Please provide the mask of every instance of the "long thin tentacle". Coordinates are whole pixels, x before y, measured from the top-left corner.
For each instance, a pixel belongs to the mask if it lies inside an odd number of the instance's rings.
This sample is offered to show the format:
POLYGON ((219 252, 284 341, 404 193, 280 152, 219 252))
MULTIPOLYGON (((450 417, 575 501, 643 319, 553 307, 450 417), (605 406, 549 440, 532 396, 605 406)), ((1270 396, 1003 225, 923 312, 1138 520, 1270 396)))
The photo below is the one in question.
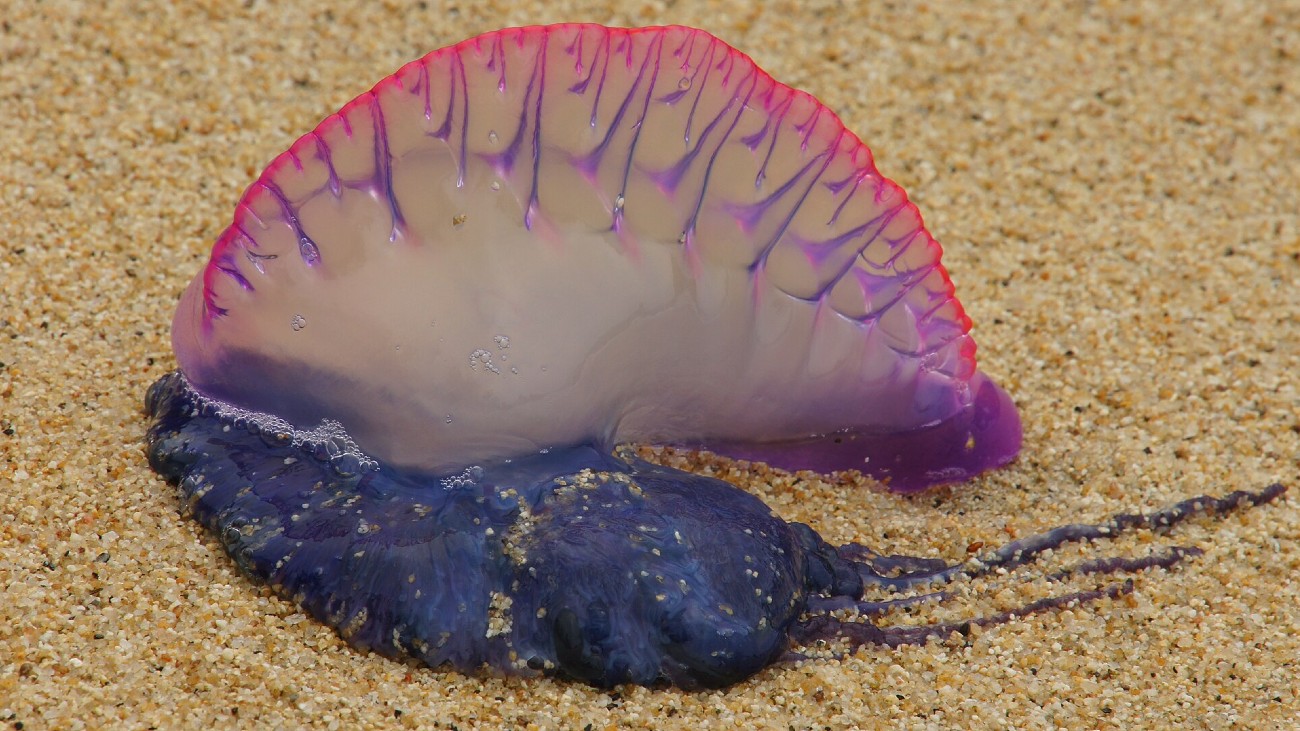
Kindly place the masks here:
MULTIPOLYGON (((820 641, 841 641, 853 649, 867 644, 895 647, 945 637, 954 632, 968 633, 971 626, 992 626, 1033 614, 1133 592, 1133 579, 1037 600, 1017 608, 967 620, 916 626, 880 626, 865 621, 841 620, 828 613, 852 609, 864 616, 946 599, 951 592, 939 591, 881 601, 862 601, 861 590, 869 585, 902 591, 919 585, 973 578, 1026 565, 1045 552, 1071 542, 1110 539, 1139 528, 1165 531, 1201 513, 1219 518, 1237 509, 1269 503, 1284 494, 1287 488, 1277 482, 1258 491, 1237 490, 1221 497, 1201 495, 1150 513, 1121 513, 1099 524, 1070 524, 1008 543, 984 557, 955 565, 939 559, 879 554, 858 543, 837 547, 824 543, 809 529, 799 535, 810 558, 809 585, 821 594, 809 598, 806 615, 791 629, 790 638, 797 645, 807 646, 820 641)), ((1062 581, 1073 576, 1133 573, 1151 568, 1169 568, 1186 559, 1202 555, 1203 550, 1188 546, 1174 546, 1166 551, 1138 557, 1108 557, 1090 560, 1045 576, 1050 581, 1062 581)), ((785 659, 795 660, 807 657, 798 651, 790 651, 785 659)))

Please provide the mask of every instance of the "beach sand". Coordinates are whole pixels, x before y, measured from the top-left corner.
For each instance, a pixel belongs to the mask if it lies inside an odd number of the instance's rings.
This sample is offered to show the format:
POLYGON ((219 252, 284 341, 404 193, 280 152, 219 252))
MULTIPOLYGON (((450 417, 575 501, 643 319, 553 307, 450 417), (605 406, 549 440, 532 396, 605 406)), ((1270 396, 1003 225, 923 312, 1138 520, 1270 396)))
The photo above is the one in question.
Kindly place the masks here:
POLYGON ((1020 10, 1022 3, 642 2, 359 3, 354 11, 305 2, 96 3, 7 2, 0 29, 0 725, 9 729, 416 728, 1071 728, 1295 729, 1300 711, 1300 388, 1300 7, 1291 3, 1077 2, 1046 16, 1020 10), (874 150, 881 172, 902 184, 921 208, 974 323, 982 367, 1013 395, 1025 418, 1024 454, 1010 467, 967 484, 903 499, 859 479, 786 475, 706 457, 666 454, 664 460, 705 465, 757 492, 787 519, 807 521, 833 542, 858 540, 879 550, 963 560, 972 544, 995 545, 1058 525, 1281 481, 1293 488, 1280 502, 1161 534, 1143 530, 1109 543, 1062 550, 1021 571, 965 584, 950 602, 883 618, 888 623, 951 621, 1003 610, 1047 594, 1103 584, 1101 577, 1052 586, 1044 575, 1096 555, 1141 555, 1168 545, 1198 546, 1206 553, 1172 569, 1137 573, 1132 594, 917 646, 779 666, 725 691, 693 693, 625 687, 609 693, 562 681, 474 678, 397 663, 350 649, 330 630, 242 576, 210 535, 180 514, 176 493, 146 467, 141 402, 147 385, 175 366, 168 338, 172 309, 249 182, 299 135, 398 66, 431 50, 498 27, 567 20, 633 25, 679 23, 703 27, 749 53, 776 78, 819 96, 874 150))

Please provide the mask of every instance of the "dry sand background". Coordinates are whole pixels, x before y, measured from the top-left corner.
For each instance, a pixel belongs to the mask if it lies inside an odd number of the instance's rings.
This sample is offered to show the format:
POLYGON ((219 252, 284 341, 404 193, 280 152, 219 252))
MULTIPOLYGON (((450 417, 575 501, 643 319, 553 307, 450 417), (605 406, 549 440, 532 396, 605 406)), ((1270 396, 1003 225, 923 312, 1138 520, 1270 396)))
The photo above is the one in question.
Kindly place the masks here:
POLYGON ((1300 509, 1300 289, 1300 6, 1293 2, 1064 2, 1051 15, 1020 12, 1021 3, 641 2, 613 12, 614 2, 372 3, 326 11, 319 3, 95 3, 10 1, 0 11, 0 580, 0 724, 21 729, 274 727, 607 728, 620 726, 802 728, 1295 728, 1300 710, 1300 509), (947 250, 945 261, 976 324, 983 366, 1015 396, 1026 421, 1025 455, 1012 467, 967 486, 903 500, 854 482, 767 476, 718 462, 792 519, 809 521, 833 541, 861 540, 881 549, 961 559, 971 542, 999 543, 1063 523, 1281 480, 1294 487, 1282 503, 1183 528, 1168 537, 1143 533, 1100 548, 1061 552, 1020 574, 976 583, 960 600, 891 622, 961 618, 1015 605, 1054 588, 1028 580, 1102 550, 1136 555, 1171 542, 1201 546, 1207 554, 1176 569, 1139 574, 1133 596, 1033 618, 937 644, 774 668, 726 692, 598 691, 562 682, 479 679, 406 666, 350 650, 334 634, 239 575, 214 541, 177 513, 177 497, 144 464, 140 401, 147 384, 173 366, 167 335, 171 310, 247 183, 301 132, 407 60, 470 35, 504 26, 562 20, 638 25, 673 22, 702 26, 748 52, 779 79, 819 95, 875 150, 881 170, 907 187, 947 250))

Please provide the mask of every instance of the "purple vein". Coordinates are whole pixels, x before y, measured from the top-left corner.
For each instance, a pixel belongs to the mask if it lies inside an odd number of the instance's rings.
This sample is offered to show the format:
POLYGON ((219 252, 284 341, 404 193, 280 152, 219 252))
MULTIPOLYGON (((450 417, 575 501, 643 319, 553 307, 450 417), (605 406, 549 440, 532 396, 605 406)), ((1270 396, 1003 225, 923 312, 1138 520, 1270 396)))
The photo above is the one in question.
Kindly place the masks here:
MULTIPOLYGON (((589 118, 589 126, 594 129, 598 122, 598 111, 611 54, 609 46, 610 41, 608 30, 603 35, 594 53, 585 78, 569 87, 570 92, 584 95, 595 76, 599 65, 601 73, 601 78, 598 84, 596 93, 593 98, 589 118), (601 50, 605 52, 602 60, 601 50)), ((579 73, 583 66, 579 57, 578 65, 579 73)))
POLYGON ((625 67, 630 69, 632 64, 634 45, 632 42, 630 34, 624 31, 619 34, 620 42, 614 50, 615 53, 623 53, 624 59, 625 67))
MULTIPOLYGON (((610 55, 609 42, 610 44, 609 33, 605 31, 593 55, 586 77, 569 87, 569 91, 580 94, 584 94, 595 76, 598 64, 600 66, 602 77, 593 101, 589 122, 590 126, 594 128, 597 123, 598 109, 605 76, 607 74, 610 55), (602 49, 604 53, 603 60, 601 55, 602 49)), ((582 48, 581 41, 583 37, 580 33, 577 43, 578 59, 575 68, 580 74, 583 67, 581 59, 582 48)))
POLYGON ((539 182, 541 147, 542 103, 545 88, 546 54, 550 35, 547 31, 542 37, 535 62, 534 76, 529 82, 529 87, 525 99, 526 104, 528 96, 532 94, 534 83, 537 91, 534 114, 534 126, 532 138, 533 149, 532 153, 533 161, 532 180, 529 206, 525 216, 525 227, 531 231, 532 218, 539 206, 539 182))
MULTIPOLYGON (((741 138, 741 141, 751 152, 757 148, 758 144, 767 134, 769 128, 772 123, 772 117, 769 115, 765 115, 763 127, 756 132, 741 138)), ((758 177, 755 182, 756 186, 760 183, 762 177, 758 177)))
POLYGON ((332 162, 332 152, 321 136, 314 129, 311 134, 315 140, 318 152, 328 168, 329 180, 329 186, 332 194, 337 198, 341 195, 341 186, 337 172, 332 162))
POLYGON ((305 246, 310 246, 311 250, 316 251, 319 260, 319 248, 311 238, 304 231, 298 219, 296 212, 279 187, 274 183, 266 179, 262 179, 257 182, 278 201, 287 216, 299 243, 300 251, 305 246))
MULTIPOLYGON (((214 261, 211 265, 237 282, 241 288, 247 291, 254 291, 252 284, 239 272, 234 258, 227 247, 222 253, 220 260, 214 261)), ((254 241, 238 223, 232 225, 243 239, 254 241)), ((247 254, 251 253, 244 244, 239 247, 247 254)), ((229 234, 230 228, 225 234, 229 234)))
MULTIPOLYGON (((460 146, 460 156, 458 162, 457 188, 464 188, 464 179, 466 170, 468 153, 467 149, 469 116, 469 100, 467 76, 460 55, 456 53, 453 57, 454 64, 453 73, 458 72, 461 86, 463 111, 460 146)), ((449 116, 451 108, 454 104, 454 93, 449 108, 449 116)))
MULTIPOLYGON (((450 135, 457 88, 455 82, 456 81, 454 59, 453 55, 453 63, 448 65, 449 94, 447 107, 442 123, 438 129, 428 134, 435 139, 447 140, 450 135)), ((431 121, 431 83, 426 85, 426 102, 427 116, 431 121)))
POLYGON ((693 31, 688 31, 683 41, 672 53, 675 58, 681 58, 685 48, 685 55, 687 60, 683 62, 682 68, 686 69, 690 57, 694 51, 694 46, 697 38, 703 34, 693 31))
POLYGON ((418 74, 416 88, 413 93, 417 91, 421 94, 424 104, 424 114, 426 121, 431 121, 432 116, 430 80, 426 63, 422 62, 418 64, 418 74))
POLYGON ((686 123, 684 140, 689 146, 691 139, 691 130, 699 102, 703 98, 708 82, 709 76, 712 71, 712 59, 716 49, 721 44, 715 41, 710 43, 704 63, 698 66, 692 76, 691 86, 696 87, 696 93, 686 123), (702 67, 704 74, 697 85, 695 81, 695 77, 702 67))
POLYGON ((809 140, 816 126, 816 122, 825 107, 817 102, 809 116, 802 124, 795 125, 795 129, 801 132, 801 139, 800 146, 801 150, 806 150, 808 145, 809 140))
POLYGON ((580 29, 574 37, 573 41, 564 48, 565 52, 576 59, 574 67, 575 73, 581 74, 584 68, 582 61, 583 48, 585 37, 585 29, 580 29))
MULTIPOLYGON (((737 105, 738 97, 734 95, 729 98, 727 102, 709 122, 701 133, 696 144, 687 151, 678 161, 668 168, 662 171, 656 176, 671 189, 675 190, 677 186, 689 167, 702 150, 706 141, 731 109, 737 105)), ((737 111, 737 118, 745 110, 742 103, 737 111)), ((734 121, 732 127, 734 129, 734 121)))
POLYGON ((871 167, 864 167, 856 170, 843 180, 825 184, 834 195, 841 193, 848 183, 852 181, 852 187, 837 206, 828 220, 826 225, 832 225, 837 221, 842 211, 857 191, 862 181, 871 175, 871 167))
POLYGON ((237 270, 232 263, 228 263, 229 257, 223 257, 222 262, 215 264, 215 268, 234 279, 239 285, 243 289, 247 291, 254 291, 251 283, 241 274, 237 270))
POLYGON ((723 77, 721 83, 724 88, 730 83, 731 73, 735 69, 737 54, 733 53, 726 53, 716 66, 717 70, 723 70, 723 77))
POLYGON ((789 90, 787 96, 770 116, 776 123, 773 129, 767 152, 756 176, 756 187, 767 177, 767 168, 773 155, 775 146, 779 137, 783 122, 793 100, 794 96, 793 90, 789 90))
POLYGON ((902 209, 902 205, 894 209, 884 212, 866 223, 841 236, 828 241, 824 244, 833 248, 841 246, 860 235, 870 232, 856 249, 853 255, 846 258, 845 262, 835 274, 827 280, 817 295, 822 297, 832 288, 853 268, 854 264, 868 246, 874 242, 902 209))
POLYGON ((374 154, 380 180, 385 189, 384 193, 390 208, 391 223, 389 243, 397 241, 398 231, 404 220, 396 199, 392 178, 392 157, 387 134, 386 121, 377 96, 372 95, 372 123, 375 129, 374 154))
MULTIPOLYGON (((588 172, 597 168, 605 152, 619 129, 637 89, 643 80, 645 68, 650 59, 650 54, 644 58, 631 87, 620 103, 612 121, 607 127, 601 141, 588 153, 575 160, 575 164, 580 168, 588 172)), ((603 73, 596 91, 597 98, 603 91, 606 77, 603 73)), ((596 108, 593 104, 592 126, 597 125, 596 108)), ((626 173, 622 182, 626 185, 626 173)))
POLYGON ((489 71, 498 70, 498 92, 504 92, 506 87, 506 79, 505 56, 503 42, 503 34, 497 33, 493 35, 493 41, 492 46, 489 51, 489 59, 486 67, 489 71), (498 59, 500 63, 499 68, 496 65, 498 59))
MULTIPOLYGON (((729 127, 722 135, 715 146, 706 166, 699 193, 696 198, 695 207, 688 221, 685 229, 689 241, 693 234, 717 158, 723 146, 731 137, 748 104, 753 92, 757 87, 757 78, 752 67, 750 73, 746 76, 746 80, 753 79, 743 101, 739 104, 729 127)), ((738 99, 738 95, 733 95, 726 107, 731 107, 738 99)))
POLYGON ((899 302, 932 271, 935 265, 931 264, 924 268, 908 275, 899 275, 898 279, 902 280, 902 284, 898 290, 891 298, 863 319, 877 319, 899 302))
POLYGON ((799 198, 790 209, 773 235, 760 252, 758 256, 750 266, 751 271, 758 267, 765 266, 768 257, 788 228, 812 190, 835 156, 833 148, 829 147, 816 155, 811 162, 821 158, 822 162, 820 169, 805 188, 799 198))
POLYGON ((733 214, 743 221, 746 228, 751 228, 764 211, 796 187, 798 183, 817 163, 817 158, 808 159, 808 161, 779 187, 765 198, 750 204, 737 205, 732 208, 733 214))
MULTIPOLYGON (((251 242, 252 246, 260 246, 256 239, 247 231, 241 223, 236 222, 230 227, 236 230, 241 241, 251 242)), ((269 254, 254 254, 248 247, 247 243, 241 243, 241 246, 248 255, 255 256, 261 259, 276 259, 279 255, 269 254)))
POLYGON ((600 63, 601 69, 601 76, 593 100, 589 123, 592 128, 597 127, 599 106, 602 97, 609 71, 609 63, 611 56, 609 45, 610 41, 608 32, 606 32, 601 45, 597 47, 596 54, 593 58, 592 76, 595 72, 595 64, 603 47, 605 54, 600 63))
MULTIPOLYGON (((662 48, 663 34, 659 33, 654 37, 638 72, 637 79, 626 98, 630 99, 652 59, 653 65, 650 79, 643 97, 640 116, 634 126, 633 138, 630 143, 618 194, 625 195, 633 164, 635 155, 648 113, 659 71, 662 48)), ((616 228, 623 213, 620 209, 615 211, 615 217, 612 225, 616 228)))

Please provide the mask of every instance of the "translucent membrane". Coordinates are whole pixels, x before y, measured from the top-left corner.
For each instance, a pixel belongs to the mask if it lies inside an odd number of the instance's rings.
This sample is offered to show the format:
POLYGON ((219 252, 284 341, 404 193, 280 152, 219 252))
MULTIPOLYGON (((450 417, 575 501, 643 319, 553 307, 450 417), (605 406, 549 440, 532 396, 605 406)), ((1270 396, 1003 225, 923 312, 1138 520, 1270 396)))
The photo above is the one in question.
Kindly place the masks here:
POLYGON ((206 396, 303 426, 337 422, 366 453, 387 464, 442 471, 558 445, 635 441, 739 445, 797 440, 782 466, 874 469, 910 435, 936 434, 965 449, 948 463, 881 471, 903 489, 959 479, 1011 459, 1019 447, 1019 423, 1009 399, 983 433, 968 429, 977 389, 997 389, 976 373, 970 326, 940 260, 941 249, 900 187, 878 174, 868 149, 817 99, 775 81, 744 55, 704 32, 680 27, 631 30, 567 25, 500 31, 433 53, 400 69, 301 138, 251 185, 177 312, 172 336, 182 372, 206 396), (814 453, 808 439, 851 432, 866 453, 790 462, 790 455, 814 453))

